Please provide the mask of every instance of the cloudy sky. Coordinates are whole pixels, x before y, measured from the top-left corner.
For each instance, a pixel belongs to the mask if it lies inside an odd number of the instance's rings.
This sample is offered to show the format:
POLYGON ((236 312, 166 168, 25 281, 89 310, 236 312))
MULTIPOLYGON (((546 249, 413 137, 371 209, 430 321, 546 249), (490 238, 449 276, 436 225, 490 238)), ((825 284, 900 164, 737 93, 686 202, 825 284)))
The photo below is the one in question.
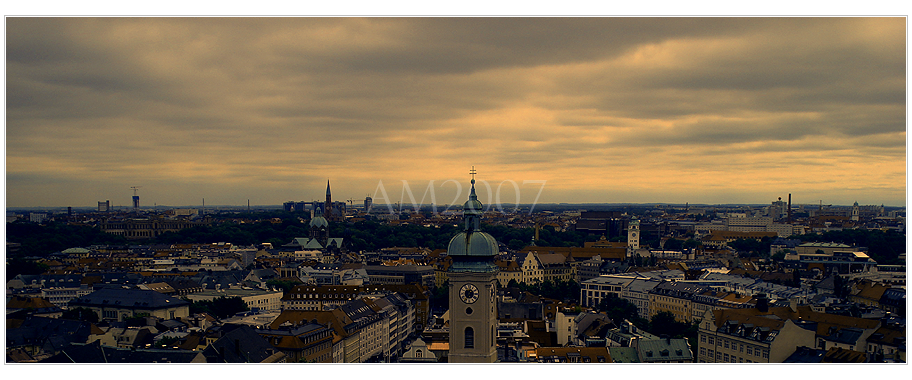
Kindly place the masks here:
MULTIPOLYGON (((902 18, 14 18, 6 18, 6 206, 93 206, 100 200, 127 207, 136 185, 143 205, 247 205, 269 205, 322 198, 329 178, 336 201, 374 196, 376 202, 411 202, 403 184, 424 204, 430 203, 429 183, 439 204, 464 202, 471 166, 503 203, 522 202, 570 202, 767 203, 792 193, 794 203, 906 205, 906 20, 902 18)), ((484 186, 479 191, 482 201, 493 202, 484 186)))

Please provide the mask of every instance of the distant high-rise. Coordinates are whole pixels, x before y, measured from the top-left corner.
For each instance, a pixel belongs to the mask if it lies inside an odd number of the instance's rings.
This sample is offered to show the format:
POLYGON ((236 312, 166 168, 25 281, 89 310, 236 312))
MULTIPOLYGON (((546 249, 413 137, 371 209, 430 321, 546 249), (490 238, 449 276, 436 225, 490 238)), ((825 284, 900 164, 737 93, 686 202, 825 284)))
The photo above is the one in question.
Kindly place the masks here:
POLYGON ((368 196, 368 197, 365 198, 364 203, 364 208, 366 213, 370 213, 372 206, 372 198, 368 196))
POLYGON ((792 222, 792 214, 791 197, 791 193, 789 193, 788 201, 787 218, 787 224, 791 224, 792 222))
POLYGON ((284 203, 283 204, 283 210, 290 212, 304 212, 308 203, 303 201, 289 201, 284 203))
POLYGON ((106 200, 105 202, 98 201, 98 212, 109 212, 111 211, 110 200, 106 200))
POLYGON ((132 197, 133 206, 133 210, 134 212, 138 212, 139 208, 139 199, 138 192, 139 186, 133 186, 130 188, 134 190, 134 194, 132 197))

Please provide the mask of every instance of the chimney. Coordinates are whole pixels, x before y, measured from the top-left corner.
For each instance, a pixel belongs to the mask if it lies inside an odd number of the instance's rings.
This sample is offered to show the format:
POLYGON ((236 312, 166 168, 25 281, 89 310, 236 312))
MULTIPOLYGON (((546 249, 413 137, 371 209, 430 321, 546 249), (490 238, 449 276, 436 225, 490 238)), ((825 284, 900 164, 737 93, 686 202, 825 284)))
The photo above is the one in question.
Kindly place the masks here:
POLYGON ((757 309, 762 312, 767 312, 769 309, 769 305, 767 296, 763 293, 761 293, 757 295, 756 306, 757 309))
POLYGON ((792 214, 791 197, 791 193, 789 193, 788 204, 787 215, 788 213, 788 224, 791 224, 792 222, 792 214))

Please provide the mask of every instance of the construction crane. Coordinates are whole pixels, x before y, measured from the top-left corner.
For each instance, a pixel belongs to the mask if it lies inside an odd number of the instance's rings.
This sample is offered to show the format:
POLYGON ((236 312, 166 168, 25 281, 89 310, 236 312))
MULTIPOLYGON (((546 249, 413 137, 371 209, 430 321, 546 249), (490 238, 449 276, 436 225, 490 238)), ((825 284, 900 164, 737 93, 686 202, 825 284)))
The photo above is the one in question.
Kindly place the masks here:
POLYGON ((134 211, 138 211, 139 207, 139 202, 138 189, 142 187, 143 186, 132 186, 129 188, 133 189, 134 194, 132 198, 133 202, 133 207, 134 211))

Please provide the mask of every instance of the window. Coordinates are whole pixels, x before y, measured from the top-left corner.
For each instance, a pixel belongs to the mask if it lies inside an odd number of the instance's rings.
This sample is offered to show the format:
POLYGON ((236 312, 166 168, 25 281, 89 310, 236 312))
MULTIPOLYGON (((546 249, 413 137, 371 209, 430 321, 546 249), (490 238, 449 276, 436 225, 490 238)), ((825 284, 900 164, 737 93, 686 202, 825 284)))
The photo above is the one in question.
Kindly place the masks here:
POLYGON ((742 352, 743 354, 744 350, 744 344, 740 344, 740 352, 742 352))
POLYGON ((707 341, 706 337, 705 335, 701 335, 700 338, 700 342, 702 343, 706 343, 707 341))
POLYGON ((747 349, 746 354, 748 355, 752 355, 753 349, 752 351, 752 347, 748 346, 747 349))
POLYGON ((466 327, 465 331, 464 340, 464 348, 474 348, 474 330, 470 327, 466 327))
POLYGON ((728 340, 724 340, 723 344, 725 349, 728 349, 729 347, 729 342, 728 340))
POLYGON ((710 336, 708 339, 709 339, 708 343, 711 345, 715 344, 714 343, 714 338, 710 336))

